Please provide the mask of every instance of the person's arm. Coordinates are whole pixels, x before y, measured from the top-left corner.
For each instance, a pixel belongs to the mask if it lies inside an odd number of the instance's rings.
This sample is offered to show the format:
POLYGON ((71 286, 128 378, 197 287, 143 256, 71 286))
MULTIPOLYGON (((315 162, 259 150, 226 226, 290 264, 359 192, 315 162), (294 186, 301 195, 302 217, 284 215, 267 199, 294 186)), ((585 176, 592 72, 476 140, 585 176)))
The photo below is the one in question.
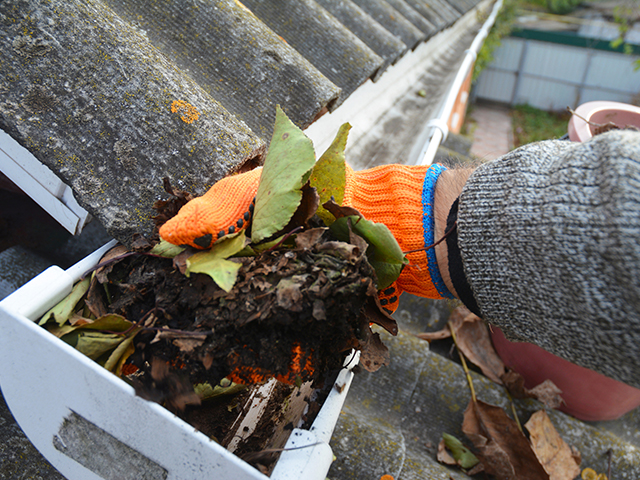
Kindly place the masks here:
POLYGON ((564 141, 548 141, 527 145, 480 167, 469 177, 461 192, 457 217, 457 240, 465 275, 483 319, 500 327, 510 338, 535 343, 547 350, 570 361, 640 388, 640 132, 618 131, 599 135, 588 143, 580 144, 564 141))

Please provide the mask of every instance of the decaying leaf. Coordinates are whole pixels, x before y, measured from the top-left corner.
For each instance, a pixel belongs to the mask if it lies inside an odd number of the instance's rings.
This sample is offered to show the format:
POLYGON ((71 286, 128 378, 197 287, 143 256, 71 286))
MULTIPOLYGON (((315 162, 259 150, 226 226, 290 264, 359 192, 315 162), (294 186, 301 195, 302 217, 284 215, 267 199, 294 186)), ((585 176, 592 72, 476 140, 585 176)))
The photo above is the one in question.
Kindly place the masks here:
POLYGON ((487 377, 496 383, 501 384, 501 376, 506 372, 506 367, 498 355, 493 346, 486 323, 480 318, 472 313, 469 313, 464 319, 456 331, 457 341, 457 345, 463 353, 467 359, 480 368, 487 377))
POLYGON ((335 202, 333 198, 328 201, 322 204, 323 208, 330 212, 336 219, 348 216, 354 216, 362 218, 362 216, 357 209, 349 206, 342 206, 335 202))
POLYGON ((562 405, 563 401, 561 396, 562 392, 551 380, 546 380, 532 389, 525 388, 524 383, 524 378, 518 373, 508 369, 501 377, 503 383, 513 398, 520 399, 529 398, 533 398, 539 401, 549 408, 557 409, 562 405))
POLYGON ((479 400, 475 401, 471 400, 465 412, 462 430, 473 443, 486 472, 493 475, 499 480, 548 480, 549 476, 542 467, 525 436, 518 428, 516 423, 508 417, 502 408, 487 404, 479 400))
POLYGON ((100 263, 106 265, 95 270, 95 275, 100 283, 104 283, 109 272, 111 272, 113 268, 115 259, 119 259, 118 258, 128 254, 129 250, 125 246, 121 245, 117 245, 111 249, 101 258, 100 263))
POLYGON ((311 140, 307 138, 301 130, 292 123, 278 105, 273 135, 265 161, 256 198, 255 210, 252 226, 252 242, 257 243, 272 236, 284 228, 289 222, 297 208, 302 197, 301 187, 307 182, 315 163, 315 155, 311 140))
POLYGON ((473 467, 479 463, 479 459, 455 437, 444 432, 438 448, 437 460, 450 465, 458 465, 464 469, 468 469, 473 467), (445 446, 451 452, 450 456, 445 449, 445 446), (453 463, 449 463, 450 460, 453 463))
POLYGON ((389 364, 390 360, 389 350, 382 342, 378 333, 366 332, 368 333, 365 340, 360 342, 359 347, 361 352, 360 361, 361 365, 369 372, 374 372, 383 366, 389 364))
POLYGON ((573 480, 580 472, 580 468, 573 457, 571 448, 560 436, 545 411, 542 410, 534 413, 525 425, 530 434, 531 444, 534 451, 541 464, 549 475, 550 480, 573 480))
MULTIPOLYGON (((320 158, 314 167, 309 180, 312 187, 315 187, 318 192, 320 199, 320 203, 324 204, 333 198, 338 204, 342 204, 346 183, 345 154, 346 142, 351 125, 347 123, 341 126, 332 144, 320 158)), ((330 225, 334 221, 335 217, 328 211, 324 207, 320 207, 317 212, 318 216, 323 220, 326 225, 330 225)))
POLYGON ((457 346, 465 356, 469 360, 481 369, 486 376, 497 384, 503 384, 501 377, 506 371, 506 367, 493 347, 487 327, 483 320, 471 312, 466 307, 462 306, 453 310, 446 327, 439 331, 421 333, 416 337, 429 341, 447 338, 451 336, 449 324, 455 329, 457 340, 457 346))
POLYGON ((39 325, 43 325, 51 319, 52 319, 60 326, 67 322, 72 315, 78 303, 86 293, 90 285, 90 278, 85 278, 74 286, 71 293, 51 309, 45 313, 38 323, 39 325))

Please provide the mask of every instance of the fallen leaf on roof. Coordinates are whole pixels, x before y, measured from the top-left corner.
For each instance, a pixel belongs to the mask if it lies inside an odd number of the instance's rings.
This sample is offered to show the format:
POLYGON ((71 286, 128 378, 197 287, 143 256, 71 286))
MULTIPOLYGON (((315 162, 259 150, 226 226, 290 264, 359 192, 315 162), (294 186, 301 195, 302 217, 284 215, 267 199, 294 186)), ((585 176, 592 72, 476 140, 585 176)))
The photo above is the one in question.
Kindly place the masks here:
POLYGON ((535 453, 540 462, 549 475, 550 480, 573 480, 580 472, 580 468, 574 458, 570 447, 560 436, 545 411, 541 410, 533 414, 525 426, 529 432, 532 446, 535 453))
MULTIPOLYGON (((465 307, 461 306, 453 310, 449 320, 456 333, 458 347, 469 361, 478 366, 487 377, 498 384, 502 384, 502 375, 506 372, 506 368, 493 346, 486 323, 480 318, 471 312, 465 307)), ((438 332, 427 332, 416 335, 421 339, 430 341, 451 337, 451 332, 448 326, 438 332)))
POLYGON ((502 381, 512 397, 518 399, 533 398, 539 401, 549 408, 557 409, 562 405, 563 401, 561 395, 562 391, 550 380, 546 380, 532 389, 525 388, 524 383, 524 378, 518 373, 508 369, 501 377, 502 381))
POLYGON ((494 476, 499 480, 548 480, 549 476, 545 471, 536 456, 529 442, 513 420, 507 416, 502 408, 485 403, 479 400, 475 401, 471 400, 464 414, 462 430, 473 443, 478 452, 478 456, 483 465, 486 472, 494 476))
POLYGON ((437 460, 448 465, 458 465, 464 469, 470 469, 479 463, 479 459, 466 447, 462 443, 460 440, 453 436, 443 432, 442 438, 443 437, 438 446, 437 460))

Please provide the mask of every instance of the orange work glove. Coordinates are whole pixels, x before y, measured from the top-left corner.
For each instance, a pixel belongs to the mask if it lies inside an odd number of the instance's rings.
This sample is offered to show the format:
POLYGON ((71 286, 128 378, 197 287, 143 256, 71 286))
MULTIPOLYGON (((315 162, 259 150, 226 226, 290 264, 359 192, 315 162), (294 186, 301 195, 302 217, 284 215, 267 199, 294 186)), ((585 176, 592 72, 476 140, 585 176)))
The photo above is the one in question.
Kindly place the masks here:
MULTIPOLYGON (((343 205, 355 208, 367 219, 379 223, 383 223, 391 230, 403 252, 423 248, 434 243, 433 199, 436 181, 444 167, 438 165, 424 166, 385 165, 362 171, 354 171, 347 165, 346 172, 346 184, 343 205)), ((258 188, 261 167, 248 172, 224 178, 218 182, 204 195, 193 200, 184 206, 177 215, 164 224, 160 230, 160 235, 164 240, 177 245, 187 244, 199 248, 207 248, 224 235, 246 228, 252 216, 254 198, 258 188)), ((453 298, 442 281, 437 265, 434 249, 407 254, 409 262, 395 283, 380 293, 379 297, 383 307, 391 314, 396 310, 400 294, 404 291, 428 298, 453 298)))

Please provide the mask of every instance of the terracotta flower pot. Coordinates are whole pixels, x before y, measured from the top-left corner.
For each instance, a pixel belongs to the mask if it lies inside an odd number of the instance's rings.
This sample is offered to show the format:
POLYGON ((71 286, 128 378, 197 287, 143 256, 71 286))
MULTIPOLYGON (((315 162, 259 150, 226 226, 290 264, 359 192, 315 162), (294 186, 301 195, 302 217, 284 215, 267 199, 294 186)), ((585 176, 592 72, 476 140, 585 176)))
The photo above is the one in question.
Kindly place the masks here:
POLYGON ((635 126, 640 128, 640 107, 617 102, 605 101, 593 101, 581 105, 575 110, 575 114, 571 118, 568 125, 569 140, 577 142, 583 142, 588 140, 595 135, 602 132, 600 131, 604 128, 598 125, 605 125, 611 122, 621 128, 628 126, 635 126))

